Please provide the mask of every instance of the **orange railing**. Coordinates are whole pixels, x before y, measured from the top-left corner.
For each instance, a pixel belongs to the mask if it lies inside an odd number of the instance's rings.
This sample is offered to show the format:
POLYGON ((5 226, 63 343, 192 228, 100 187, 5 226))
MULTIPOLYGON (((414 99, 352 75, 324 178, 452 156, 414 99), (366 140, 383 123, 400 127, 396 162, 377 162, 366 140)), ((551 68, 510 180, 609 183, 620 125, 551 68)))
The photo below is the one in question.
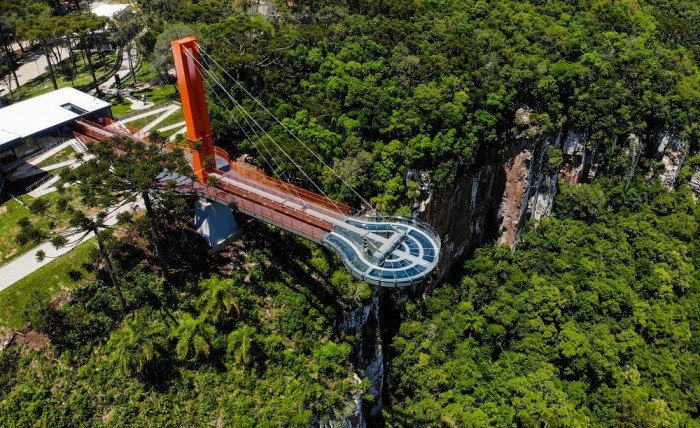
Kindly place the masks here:
POLYGON ((334 227, 330 221, 311 215, 306 211, 300 210, 275 200, 264 195, 265 189, 260 189, 262 193, 255 193, 241 188, 232 183, 228 183, 224 181, 219 181, 216 185, 217 188, 222 189, 236 196, 264 206, 272 209, 276 211, 327 231, 331 231, 334 227))
MULTIPOLYGON (((325 232, 333 231, 333 224, 323 215, 324 211, 329 211, 331 215, 338 210, 347 215, 350 215, 350 208, 346 205, 268 176, 263 172, 242 163, 232 161, 226 151, 218 147, 214 147, 214 154, 229 163, 232 171, 228 173, 219 172, 231 181, 225 179, 219 180, 212 186, 196 185, 198 193, 212 197, 243 212, 271 222, 320 242, 325 232), (317 206, 317 213, 312 209, 308 210, 295 207, 294 199, 309 202, 317 206), (246 189, 246 185, 254 191, 246 189)), ((78 119, 74 125, 76 137, 84 139, 89 142, 108 138, 119 135, 146 142, 132 134, 112 127, 108 128, 84 119, 78 119)), ((108 119, 105 123, 109 125, 114 122, 108 119)), ((131 132, 132 128, 126 128, 131 132)))
POLYGON ((221 189, 205 186, 197 186, 197 193, 214 199, 229 206, 234 206, 239 210, 245 213, 277 224, 292 231, 309 237, 320 243, 326 230, 275 210, 265 205, 240 197, 221 189))
POLYGON ((74 122, 74 129, 82 134, 97 140, 102 140, 113 137, 117 133, 110 131, 106 130, 102 127, 89 121, 83 119, 79 119, 74 122))
POLYGON ((131 135, 136 136, 139 132, 140 134, 141 130, 124 123, 105 117, 103 119, 105 123, 105 125, 111 125, 115 123, 115 122, 119 122, 119 126, 125 128, 131 135))
POLYGON ((236 174, 267 185, 281 191, 334 211, 340 210, 345 215, 350 215, 350 207, 344 204, 294 185, 269 176, 249 165, 239 162, 231 162, 231 170, 236 174))
POLYGON ((232 164, 232 161, 228 153, 223 149, 217 146, 214 146, 214 152, 215 156, 217 156, 223 158, 227 163, 232 164))
POLYGON ((84 144, 93 144, 100 141, 96 139, 80 133, 76 131, 73 132, 74 137, 84 144))

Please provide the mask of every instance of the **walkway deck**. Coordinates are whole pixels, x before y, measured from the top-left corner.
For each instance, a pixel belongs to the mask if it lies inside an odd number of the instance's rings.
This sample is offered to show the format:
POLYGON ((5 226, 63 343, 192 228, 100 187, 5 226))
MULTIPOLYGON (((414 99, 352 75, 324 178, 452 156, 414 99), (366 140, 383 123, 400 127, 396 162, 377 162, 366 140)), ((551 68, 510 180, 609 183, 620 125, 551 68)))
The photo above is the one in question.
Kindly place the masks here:
MULTIPOLYGON (((405 287, 423 282, 431 276, 438 263, 440 251, 440 240, 438 235, 429 225, 416 219, 397 217, 352 217, 350 208, 346 205, 271 177, 248 165, 232 161, 224 150, 215 147, 216 170, 208 175, 214 184, 208 185, 196 182, 182 186, 184 191, 225 204, 237 211, 277 226, 327 247, 339 255, 347 269, 358 279, 383 287, 405 287)), ((136 139, 143 139, 144 133, 126 126, 117 127, 113 124, 102 126, 82 119, 77 122, 76 130, 94 139, 102 139, 114 135, 128 135, 136 139)))

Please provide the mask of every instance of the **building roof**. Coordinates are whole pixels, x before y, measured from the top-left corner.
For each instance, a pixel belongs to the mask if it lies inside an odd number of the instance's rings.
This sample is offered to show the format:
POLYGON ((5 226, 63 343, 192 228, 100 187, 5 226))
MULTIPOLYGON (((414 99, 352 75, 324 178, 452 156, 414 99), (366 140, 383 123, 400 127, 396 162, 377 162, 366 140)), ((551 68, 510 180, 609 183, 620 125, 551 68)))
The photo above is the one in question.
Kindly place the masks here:
POLYGON ((112 4, 106 3, 96 2, 91 4, 91 12, 96 15, 111 18, 117 13, 125 9, 130 5, 126 4, 112 4))
POLYGON ((64 88, 23 101, 11 105, 0 109, 0 147, 9 142, 32 135, 77 118, 85 114, 97 111, 110 105, 109 103, 85 93, 69 87, 64 88))

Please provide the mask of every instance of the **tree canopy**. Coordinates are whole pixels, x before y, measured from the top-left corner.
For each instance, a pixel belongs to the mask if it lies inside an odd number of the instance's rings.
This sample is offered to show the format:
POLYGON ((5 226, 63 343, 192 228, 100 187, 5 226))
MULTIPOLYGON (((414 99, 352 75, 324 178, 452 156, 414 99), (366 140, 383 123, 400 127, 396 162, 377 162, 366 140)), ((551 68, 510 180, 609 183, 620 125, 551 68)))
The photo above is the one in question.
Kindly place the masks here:
POLYGON ((670 194, 657 183, 638 182, 625 194, 622 185, 606 179, 592 184, 574 187, 600 193, 602 200, 595 213, 580 210, 578 193, 566 188, 558 198, 555 215, 529 228, 515 252, 497 245, 478 250, 465 264, 461 280, 445 284, 424 301, 409 303, 397 338, 393 341, 390 367, 391 403, 385 412, 389 425, 518 426, 583 427, 695 426, 700 402, 700 260, 698 256, 698 224, 700 209, 686 188, 670 194))

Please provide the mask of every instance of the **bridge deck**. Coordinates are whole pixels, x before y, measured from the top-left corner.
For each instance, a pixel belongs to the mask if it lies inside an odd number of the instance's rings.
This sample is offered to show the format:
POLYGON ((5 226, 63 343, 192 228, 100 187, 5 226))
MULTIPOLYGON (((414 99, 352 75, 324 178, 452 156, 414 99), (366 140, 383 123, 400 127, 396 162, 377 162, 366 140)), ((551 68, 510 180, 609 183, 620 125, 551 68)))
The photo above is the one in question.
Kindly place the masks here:
MULTIPOLYGON (((375 285, 387 287, 402 287, 417 284, 429 277, 437 264, 440 250, 440 237, 427 225, 414 219, 402 218, 359 218, 350 216, 351 209, 346 205, 266 175, 253 167, 239 162, 233 162, 222 148, 215 147, 216 169, 208 174, 214 183, 207 185, 197 182, 189 183, 190 192, 225 204, 238 211, 282 228, 328 247, 339 255, 348 270, 357 278, 375 285)), ((139 130, 110 121, 104 126, 81 119, 75 122, 75 135, 87 144, 119 135, 149 143, 139 130)))

